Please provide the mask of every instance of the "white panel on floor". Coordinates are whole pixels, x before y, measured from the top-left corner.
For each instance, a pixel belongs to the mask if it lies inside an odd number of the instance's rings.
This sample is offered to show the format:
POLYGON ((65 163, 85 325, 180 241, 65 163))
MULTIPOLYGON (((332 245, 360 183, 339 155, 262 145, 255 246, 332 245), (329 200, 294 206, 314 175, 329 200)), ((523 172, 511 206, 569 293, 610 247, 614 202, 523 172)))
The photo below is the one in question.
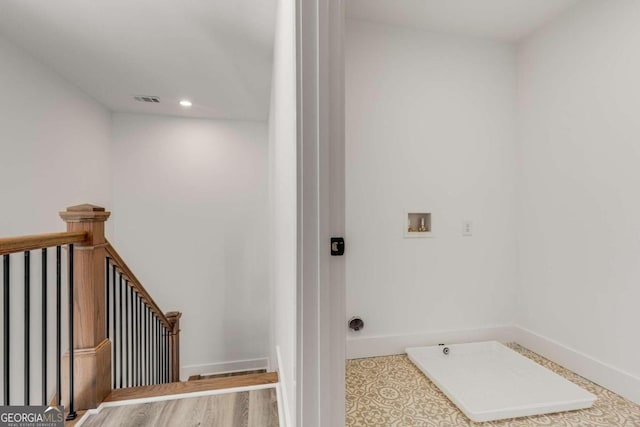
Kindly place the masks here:
POLYGON ((407 353, 411 361, 468 417, 473 421, 480 422, 589 408, 597 400, 595 396, 557 374, 495 341, 488 342, 408 348, 407 353))

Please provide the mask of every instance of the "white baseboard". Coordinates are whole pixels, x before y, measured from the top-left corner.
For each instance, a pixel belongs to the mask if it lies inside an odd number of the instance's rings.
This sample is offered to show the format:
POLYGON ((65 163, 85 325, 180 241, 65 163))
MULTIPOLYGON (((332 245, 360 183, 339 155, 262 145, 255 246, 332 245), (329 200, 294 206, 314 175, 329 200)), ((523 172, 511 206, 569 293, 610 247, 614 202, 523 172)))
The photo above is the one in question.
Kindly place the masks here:
POLYGON ((566 368, 640 405, 640 377, 633 375, 578 351, 570 348, 556 341, 552 340, 520 326, 514 326, 514 336, 517 343, 566 368))
POLYGON ((395 335, 348 338, 346 345, 346 359, 351 359, 380 356, 404 353, 407 347, 434 345, 441 343, 449 344, 456 343, 464 343, 478 341, 496 340, 502 342, 513 341, 513 326, 494 326, 483 328, 428 332, 404 335, 395 335))
POLYGON ((206 375, 221 374, 231 372, 262 369, 267 369, 269 364, 268 358, 258 358, 256 359, 251 359, 205 364, 183 366, 181 367, 180 376, 182 381, 186 381, 190 376, 197 375, 206 375))
POLYGON ((291 421, 290 408, 288 398, 285 374, 282 368, 281 354, 279 346, 275 346, 278 380, 276 387, 278 405, 279 421, 280 427, 294 427, 291 421))

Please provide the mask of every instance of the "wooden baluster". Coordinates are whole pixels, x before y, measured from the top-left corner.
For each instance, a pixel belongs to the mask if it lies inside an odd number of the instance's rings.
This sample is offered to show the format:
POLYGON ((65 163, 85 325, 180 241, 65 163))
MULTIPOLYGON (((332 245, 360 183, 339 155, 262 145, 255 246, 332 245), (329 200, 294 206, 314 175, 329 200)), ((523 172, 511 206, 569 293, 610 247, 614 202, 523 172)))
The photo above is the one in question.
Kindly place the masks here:
POLYGON ((167 320, 168 320, 172 327, 169 332, 170 355, 171 363, 170 382, 180 382, 180 320, 182 313, 173 311, 166 313, 167 320))

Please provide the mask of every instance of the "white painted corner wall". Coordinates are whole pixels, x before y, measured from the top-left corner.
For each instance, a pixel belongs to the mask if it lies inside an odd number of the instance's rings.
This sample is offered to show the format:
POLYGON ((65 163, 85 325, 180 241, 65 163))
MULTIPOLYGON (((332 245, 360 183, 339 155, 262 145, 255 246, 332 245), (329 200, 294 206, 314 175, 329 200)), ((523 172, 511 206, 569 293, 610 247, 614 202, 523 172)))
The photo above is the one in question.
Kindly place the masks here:
POLYGON ((346 143, 347 317, 360 315, 366 324, 362 331, 348 333, 349 346, 382 337, 430 334, 437 331, 474 329, 510 324, 514 316, 516 269, 515 196, 515 52, 509 44, 348 20, 346 43, 346 143), (432 212, 433 238, 405 239, 406 211, 432 212), (462 237, 462 222, 471 219, 474 229, 472 237, 462 237))
POLYGON ((4 100, 0 105, 0 193, 2 197, 2 219, 0 223, 0 237, 66 231, 66 226, 57 213, 69 206, 87 202, 110 207, 112 198, 110 154, 111 132, 111 116, 109 111, 20 48, 0 36, 0 91, 4 100))
POLYGON ((295 427, 296 412, 297 302, 297 265, 298 259, 297 214, 297 191, 296 64, 296 49, 295 0, 278 0, 277 5, 268 137, 268 189, 269 195, 268 226, 269 232, 268 257, 269 269, 268 273, 270 294, 268 300, 271 314, 269 335, 270 363, 276 366, 279 375, 282 409, 287 427, 295 427))
POLYGON ((265 255, 268 251, 267 125, 259 122, 196 119, 134 114, 113 114, 113 177, 114 197, 112 221, 116 232, 112 242, 159 305, 167 311, 182 311, 181 362, 186 373, 203 374, 231 370, 246 365, 245 360, 261 360, 264 368, 269 351, 269 288, 267 280, 268 260, 265 255))
MULTIPOLYGON (((640 2, 626 0, 608 2, 587 0, 518 45, 519 254, 518 324, 533 333, 636 378, 634 394, 625 393, 626 386, 617 383, 618 374, 611 374, 610 388, 640 403, 640 341, 638 337, 640 289, 640 199, 636 197, 640 183, 640 122, 636 113, 640 110, 640 57, 636 54, 640 38, 640 2)), ((602 374, 587 378, 603 381, 602 374)))
MULTIPOLYGON (((5 237, 65 231, 66 225, 59 216, 59 212, 70 206, 88 202, 109 207, 112 202, 110 156, 111 117, 109 111, 11 42, 0 36, 0 90, 3 100, 0 104, 0 193, 2 197, 0 219, 0 237, 5 237)), ((10 372, 23 372, 23 336, 13 328, 10 337, 10 372)), ((24 293, 15 288, 10 297, 11 325, 23 325, 24 311, 16 308, 24 306, 24 293)), ((22 283, 23 256, 11 256, 11 283, 22 283)), ((10 392, 13 405, 20 404, 25 385, 20 381, 12 381, 10 392)), ((30 391, 32 399, 42 394, 41 373, 34 368, 30 391)), ((32 309, 31 316, 32 337, 40 336, 42 311, 32 309)), ((42 271, 40 254, 33 253, 30 266, 32 277, 40 277, 42 271)), ((55 394, 55 378, 54 360, 50 358, 47 396, 55 394)), ((40 343, 32 343, 31 366, 40 366, 42 353, 40 343)), ((53 337, 55 324, 55 301, 50 299, 48 325, 48 334, 53 337)), ((41 300, 41 286, 32 286, 31 297, 33 302, 41 300)), ((55 339, 48 342, 48 354, 55 354, 55 339)), ((55 283, 55 271, 51 268, 48 275, 50 283, 55 283)), ((48 253, 49 266, 55 262, 54 251, 48 253)), ((66 304, 63 300, 63 313, 67 313, 66 304)), ((63 346, 68 337, 63 332, 63 346)), ((0 357, 2 363, 7 355, 3 353, 0 357)), ((4 266, 0 266, 0 274, 4 273, 4 266)))
POLYGON ((640 3, 633 1, 604 2, 585 0, 514 47, 399 28, 348 21, 347 28, 347 227, 350 252, 347 267, 347 315, 361 315, 366 323, 363 332, 347 334, 347 356, 353 358, 402 352, 409 345, 494 339, 515 341, 640 404, 640 341, 635 338, 640 317, 636 302, 640 300, 640 224, 640 206, 635 197, 640 180, 640 125, 636 112, 640 110, 640 61, 634 52, 640 39, 640 3), (416 207, 433 213, 433 239, 401 239, 402 211, 416 207), (460 235, 462 219, 473 220, 474 236, 466 239, 460 235))

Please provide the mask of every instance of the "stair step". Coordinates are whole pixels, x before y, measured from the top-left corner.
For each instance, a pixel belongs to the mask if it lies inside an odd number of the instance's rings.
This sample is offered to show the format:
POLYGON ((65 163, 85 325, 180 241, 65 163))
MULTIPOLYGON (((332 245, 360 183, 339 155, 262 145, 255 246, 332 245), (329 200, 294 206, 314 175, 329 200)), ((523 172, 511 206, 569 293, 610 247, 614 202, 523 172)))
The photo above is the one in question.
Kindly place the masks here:
POLYGON ((110 402, 164 396, 176 394, 189 393, 225 389, 258 385, 273 384, 278 383, 278 377, 276 372, 268 372, 270 373, 250 374, 204 379, 147 386, 123 388, 113 390, 111 394, 103 401, 110 402))
MULTIPOLYGON (((64 422, 64 426, 67 427, 72 427, 76 425, 85 414, 87 412, 84 410, 80 410, 76 411, 77 415, 78 416, 74 419, 69 421, 65 420, 68 414, 68 408, 64 408, 67 410, 64 414, 65 421, 64 422)), ((58 399, 57 394, 54 394, 50 401, 49 402, 49 406, 53 406, 57 405, 58 399)))
MULTIPOLYGON (((86 412, 85 410, 80 410, 82 411, 77 411, 77 416, 74 420, 68 421, 65 420, 64 425, 66 427, 72 427, 76 425, 82 419, 86 412)), ((67 415, 67 413, 66 412, 65 415, 65 419, 67 415)))
POLYGON ((235 376, 243 375, 258 374, 267 373, 266 369, 257 369, 259 370, 237 371, 218 374, 204 375, 194 375, 189 377, 188 381, 207 379, 220 378, 235 376))

